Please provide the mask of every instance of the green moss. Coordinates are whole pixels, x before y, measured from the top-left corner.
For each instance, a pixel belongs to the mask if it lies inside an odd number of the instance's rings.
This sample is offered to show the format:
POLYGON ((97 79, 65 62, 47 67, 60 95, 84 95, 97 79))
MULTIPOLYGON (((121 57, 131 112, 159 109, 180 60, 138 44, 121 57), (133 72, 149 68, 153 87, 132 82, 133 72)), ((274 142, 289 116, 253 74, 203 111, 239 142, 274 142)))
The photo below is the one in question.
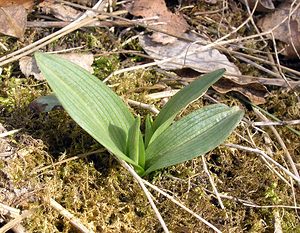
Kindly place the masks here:
POLYGON ((110 56, 104 56, 96 58, 95 59, 93 65, 94 71, 94 75, 98 77, 102 80, 106 78, 113 72, 117 70, 120 66, 118 57, 116 55, 112 55, 110 56))

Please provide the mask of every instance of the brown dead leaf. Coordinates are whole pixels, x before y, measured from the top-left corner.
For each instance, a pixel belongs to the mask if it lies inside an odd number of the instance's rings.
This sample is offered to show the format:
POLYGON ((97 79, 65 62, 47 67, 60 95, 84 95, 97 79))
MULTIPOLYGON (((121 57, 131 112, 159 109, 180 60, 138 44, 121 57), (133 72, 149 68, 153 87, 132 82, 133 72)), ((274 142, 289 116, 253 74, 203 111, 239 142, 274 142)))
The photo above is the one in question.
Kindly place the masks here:
MULTIPOLYGON (((278 85, 283 86, 282 80, 284 83, 284 79, 273 79, 267 78, 263 80, 256 78, 251 78, 242 76, 240 77, 233 77, 223 76, 217 83, 212 86, 214 90, 222 94, 233 92, 237 92, 245 97, 253 103, 258 105, 265 103, 265 96, 269 93, 267 89, 264 84, 269 81, 276 81, 277 83, 271 83, 271 85, 278 85), (282 83, 277 82, 279 81, 282 83)), ((200 73, 190 69, 184 69, 180 70, 176 70, 175 73, 180 76, 176 79, 186 83, 190 82, 201 75, 200 73)), ((295 87, 295 85, 292 86, 295 87)))
MULTIPOLYGON (((237 92, 242 95, 248 99, 253 103, 257 105, 265 103, 265 96, 269 93, 265 87, 261 84, 257 82, 248 82, 250 83, 243 82, 243 84, 237 82, 230 79, 231 78, 223 77, 215 84, 212 87, 214 90, 222 94, 225 94, 231 92, 237 92)), ((153 93, 146 95, 147 98, 152 99, 159 99, 173 96, 174 95, 180 90, 178 89, 172 89, 174 90, 170 90, 159 92, 153 93)), ((188 78, 183 80, 186 82, 186 81, 190 82, 191 80, 192 79, 188 78)))
POLYGON ((0 33, 22 39, 22 38, 24 34, 27 21, 27 14, 26 10, 30 10, 34 5, 34 0, 1 0, 0 3, 0 33))
MULTIPOLYGON (((93 54, 89 53, 69 53, 65 54, 59 54, 57 55, 68 60, 80 66, 85 69, 91 73, 93 73, 92 62, 93 64, 93 54)), ((31 75, 33 75, 35 79, 40 80, 44 80, 44 78, 41 73, 38 67, 34 58, 33 57, 25 56, 26 57, 22 57, 19 61, 19 64, 21 72, 27 77, 31 75)))
POLYGON ((95 0, 70 0, 68 1, 72 2, 85 6, 93 6, 99 1, 95 0))
POLYGON ((72 21, 79 17, 81 14, 81 12, 73 8, 73 7, 50 1, 45 1, 39 4, 39 5, 44 13, 49 14, 51 14, 58 19, 59 19, 63 21, 72 21))
POLYGON ((34 0, 1 0, 0 3, 0 7, 5 7, 18 6, 22 6, 26 9, 28 10, 29 9, 33 7, 34 5, 34 0))
MULTIPOLYGON (((260 12, 270 12, 274 10, 275 8, 275 7, 272 0, 258 0, 258 3, 256 8, 255 11, 260 12)), ((248 4, 251 10, 255 7, 257 0, 239 0, 246 5, 247 4, 248 4)))
POLYGON ((0 28, 0 33, 11 36, 19 38, 22 38, 24 34, 27 20, 27 13, 25 8, 21 5, 12 5, 14 6, 0 7, 0 23, 1 21, 0 28))
MULTIPOLYGON (((211 49, 203 49, 204 46, 198 43, 194 43, 188 42, 181 40, 176 39, 175 43, 170 43, 166 45, 159 44, 154 42, 149 36, 145 35, 139 37, 140 44, 147 54, 157 61, 162 59, 166 59, 176 57, 171 61, 161 64, 157 65, 163 69, 170 70, 186 68, 190 68, 199 72, 208 71, 213 71, 220 68, 225 68, 228 73, 240 75, 240 71, 234 64, 229 61, 225 55, 221 54, 218 50, 210 48, 211 49)), ((183 36, 191 40, 196 41, 203 41, 203 39, 195 34, 191 33, 185 33, 183 36)))
POLYGON ((281 25, 274 30, 273 29, 273 34, 276 39, 281 41, 285 43, 286 45, 282 54, 289 58, 300 58, 299 53, 300 55, 300 7, 294 13, 290 15, 290 18, 284 21, 288 17, 290 13, 293 9, 291 5, 291 1, 286 1, 276 8, 275 12, 267 14, 265 17, 258 21, 258 25, 262 31, 266 31, 271 29, 278 25, 281 25))
MULTIPOLYGON (((176 14, 169 11, 164 0, 154 0, 150 1, 146 0, 135 0, 128 10, 132 15, 136 16, 140 16, 144 18, 150 18, 157 17, 157 19, 151 20, 146 21, 151 27, 159 30, 176 36, 180 36, 188 29, 188 25, 184 18, 180 14, 176 14)), ((153 33, 153 41, 160 43, 166 44, 174 41, 176 38, 168 36, 164 34, 156 32, 157 33, 153 33)))
POLYGON ((265 97, 268 93, 268 91, 265 86, 257 82, 247 83, 242 84, 229 79, 230 78, 224 78, 224 77, 217 82, 217 83, 212 86, 216 91, 222 94, 224 94, 230 92, 237 92, 248 98, 251 102, 257 105, 265 103, 265 97))

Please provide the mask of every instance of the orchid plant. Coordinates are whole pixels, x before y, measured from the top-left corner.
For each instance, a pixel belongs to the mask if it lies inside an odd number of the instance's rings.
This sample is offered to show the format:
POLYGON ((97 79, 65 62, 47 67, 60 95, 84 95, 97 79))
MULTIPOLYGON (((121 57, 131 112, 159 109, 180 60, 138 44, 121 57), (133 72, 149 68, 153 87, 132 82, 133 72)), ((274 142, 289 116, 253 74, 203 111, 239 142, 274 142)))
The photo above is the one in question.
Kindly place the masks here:
POLYGON ((177 121, 174 121, 176 116, 189 104, 200 97, 213 84, 223 76, 225 69, 216 70, 200 77, 176 93, 163 107, 158 115, 154 118, 148 114, 145 119, 145 130, 144 134, 140 131, 141 116, 134 116, 122 99, 105 84, 87 71, 79 66, 55 55, 37 52, 35 56, 38 66, 63 107, 74 120, 88 133, 114 155, 132 165, 140 176, 144 176, 156 170, 184 162, 204 154, 213 149, 225 140, 239 123, 244 113, 237 107, 229 107, 223 104, 215 104, 204 107, 193 112, 177 121))

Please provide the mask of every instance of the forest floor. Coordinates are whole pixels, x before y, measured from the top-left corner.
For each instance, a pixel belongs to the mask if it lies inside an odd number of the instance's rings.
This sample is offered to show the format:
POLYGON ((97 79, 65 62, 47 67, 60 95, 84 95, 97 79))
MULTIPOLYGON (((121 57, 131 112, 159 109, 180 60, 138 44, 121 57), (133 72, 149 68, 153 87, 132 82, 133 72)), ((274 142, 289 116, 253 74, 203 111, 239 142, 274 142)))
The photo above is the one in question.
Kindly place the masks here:
MULTIPOLYGON (((0 226, 11 223, 15 232, 63 232, 76 232, 79 223, 94 232, 163 232, 162 227, 137 181, 120 163, 70 118, 67 113, 60 109, 47 112, 36 112, 30 106, 33 100, 52 92, 45 80, 37 80, 34 76, 24 77, 17 59, 2 66, 0 84, 0 226), (71 219, 66 218, 65 209, 74 215, 71 219), (58 202, 62 209, 57 208, 58 202)), ((264 36, 265 43, 258 37, 243 41, 239 39, 257 34, 250 20, 241 29, 231 35, 232 43, 224 45, 225 49, 241 53, 225 53, 230 61, 238 67, 243 77, 256 77, 257 83, 265 88, 266 94, 260 100, 259 107, 243 95, 246 87, 240 87, 223 94, 212 88, 207 91, 206 95, 191 104, 181 115, 212 103, 212 99, 230 106, 236 105, 245 111, 244 119, 223 145, 204 155, 187 162, 154 172, 144 179, 165 192, 223 232, 300 232, 300 218, 298 214, 300 206, 300 194, 299 183, 273 162, 277 162, 294 174, 289 157, 293 160, 293 165, 300 171, 300 124, 289 125, 289 121, 300 119, 299 90, 300 74, 295 68, 277 69, 273 41, 264 36), (260 126, 253 123, 267 121, 276 122, 275 117, 288 124, 271 126, 267 125, 260 126), (240 59, 241 54, 261 58, 274 64, 254 60, 250 63, 240 59), (295 84, 293 89, 286 87, 282 74, 295 84), (246 149, 229 147, 229 143, 246 147, 246 149), (270 161, 261 156, 261 151, 271 157, 270 161), (273 72, 265 72, 261 67, 273 72)), ((143 50, 136 36, 146 29, 138 26, 113 26, 101 27, 83 27, 67 34, 41 47, 41 51, 50 52, 57 51, 90 52, 95 56, 92 66, 95 76, 103 80, 111 74, 124 68, 145 64, 153 61, 143 50)), ((125 101, 129 99, 161 108, 163 101, 159 99, 150 99, 148 94, 182 88, 195 74, 189 70, 173 72, 151 66, 117 73, 106 82, 125 101)), ((238 1, 228 0, 226 9, 222 11, 225 0, 212 4, 207 1, 182 1, 181 9, 174 5, 168 7, 173 11, 180 9, 191 29, 205 35, 213 41, 229 33, 249 18, 246 7, 238 1)), ((169 198, 148 187, 156 205, 170 232, 214 232, 211 228, 196 217, 179 206, 169 198)), ((4 35, 0 35, 0 56, 4 56, 33 43, 59 29, 32 27, 26 29, 23 41, 4 35)), ((144 119, 149 110, 138 106, 132 106, 132 111, 144 119)), ((28 19, 37 18, 37 9, 29 14, 28 19)), ((121 5, 113 5, 113 11, 121 10, 121 5)), ((131 19, 127 12, 120 16, 131 19)), ((256 20, 261 14, 257 13, 252 17, 256 20)))

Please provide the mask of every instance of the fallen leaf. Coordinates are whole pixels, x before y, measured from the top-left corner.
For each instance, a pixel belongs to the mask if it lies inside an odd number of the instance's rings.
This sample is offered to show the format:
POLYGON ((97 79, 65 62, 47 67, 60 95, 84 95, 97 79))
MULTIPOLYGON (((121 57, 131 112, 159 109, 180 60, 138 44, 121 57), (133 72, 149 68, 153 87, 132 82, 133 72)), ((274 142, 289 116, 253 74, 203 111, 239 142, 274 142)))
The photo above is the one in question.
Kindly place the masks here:
POLYGON ((63 21, 72 21, 78 18, 81 14, 81 12, 77 10, 70 6, 50 1, 45 1, 39 4, 40 8, 41 7, 43 12, 47 14, 52 14, 54 17, 63 21))
POLYGON ((27 21, 27 11, 29 11, 34 5, 34 0, 1 0, 0 3, 0 33, 17 38, 22 39, 24 34, 27 21))
MULTIPOLYGON (((203 51, 203 45, 196 43, 192 43, 181 40, 176 39, 175 42, 164 45, 156 43, 147 35, 144 35, 139 37, 140 44, 147 54, 157 61, 168 58, 175 57, 172 61, 157 65, 163 69, 170 70, 177 69, 190 68, 195 70, 199 72, 207 72, 217 70, 215 69, 225 68, 228 73, 240 75, 240 71, 234 64, 229 61, 225 55, 221 54, 218 50, 214 49, 207 49, 203 51)), ((195 41, 204 41, 202 38, 192 33, 185 33, 184 36, 189 39, 195 41)))
POLYGON ((268 14, 257 22, 262 31, 267 31, 272 29, 276 26, 279 25, 273 32, 275 39, 279 40, 285 43, 284 49, 282 53, 284 55, 288 58, 300 58, 299 53, 300 55, 300 7, 292 14, 290 14, 293 9, 291 5, 291 1, 286 1, 278 6, 274 12, 268 14), (285 20, 289 15, 291 15, 289 19, 285 20))
POLYGON ((214 90, 215 90, 220 93, 223 94, 230 92, 237 92, 248 98, 251 102, 257 105, 265 103, 265 98, 268 93, 268 91, 266 87, 259 83, 255 82, 242 84, 229 79, 230 78, 221 78, 217 83, 212 86, 214 90))
MULTIPOLYGON (((58 54, 58 56, 60 56, 80 66, 85 69, 91 73, 93 73, 92 62, 93 64, 93 54, 89 53, 69 53, 65 54, 58 54)), ((19 61, 19 65, 22 73, 27 77, 31 75, 33 75, 35 79, 40 80, 44 80, 44 78, 41 73, 38 67, 37 66, 35 59, 33 57, 25 56, 26 57, 22 57, 19 61)))
POLYGON ((35 79, 40 80, 44 80, 44 79, 38 67, 34 58, 33 57, 25 56, 19 60, 19 64, 21 72, 26 76, 24 77, 30 77, 28 76, 33 75, 35 79))
MULTIPOLYGON (((154 0, 150 1, 146 0, 135 0, 132 4, 128 9, 131 14, 135 16, 140 16, 144 18, 152 18, 157 17, 157 19, 149 20, 146 21, 148 25, 154 28, 159 30, 176 36, 180 36, 187 30, 189 26, 185 20, 182 15, 174 13, 169 11, 164 0, 154 0)), ((153 41, 160 43, 167 44, 172 42, 177 39, 175 38, 159 32, 155 32, 152 36, 153 41)))
POLYGON ((32 110, 38 113, 45 112, 49 112, 53 110, 59 109, 63 109, 62 105, 54 94, 50 94, 52 95, 42 96, 40 97, 31 102, 29 106, 31 110, 32 110))
MULTIPOLYGON (((75 0, 71 2, 74 2, 80 5, 87 6, 93 6, 99 1, 95 0, 75 0)), ((105 2, 107 2, 107 0, 103 1, 105 2)), ((104 3, 106 4, 108 3, 104 3)))
MULTIPOLYGON (((274 4, 272 0, 258 0, 257 7, 256 6, 255 11, 260 12, 270 12, 274 10, 275 8, 274 4)), ((244 5, 248 4, 251 10, 253 10, 256 4, 257 0, 240 0, 244 5)))
POLYGON ((25 8, 21 5, 13 5, 15 6, 0 7, 0 23, 1 21, 0 28, 0 33, 4 34, 5 35, 12 36, 18 38, 22 38, 24 34, 27 20, 27 13, 25 8))
POLYGON ((34 5, 34 0, 1 0, 0 3, 0 7, 4 7, 17 6, 21 6, 21 5, 26 9, 28 10, 29 9, 33 7, 34 5))
MULTIPOLYGON (((224 78, 220 79, 217 83, 212 86, 213 89, 219 93, 224 94, 231 92, 237 92, 247 98, 253 103, 257 105, 265 103, 265 98, 268 93, 269 93, 266 87, 263 85, 257 82, 251 82, 247 83, 247 82, 240 83, 231 79, 227 77, 222 77, 224 78)), ((180 90, 178 89, 174 89, 172 90, 168 90, 160 92, 153 93, 146 95, 147 98, 152 99, 160 99, 173 96, 175 94, 180 90)), ((186 78, 188 79, 183 79, 186 81, 190 80, 189 81, 189 82, 194 79, 186 78)))

